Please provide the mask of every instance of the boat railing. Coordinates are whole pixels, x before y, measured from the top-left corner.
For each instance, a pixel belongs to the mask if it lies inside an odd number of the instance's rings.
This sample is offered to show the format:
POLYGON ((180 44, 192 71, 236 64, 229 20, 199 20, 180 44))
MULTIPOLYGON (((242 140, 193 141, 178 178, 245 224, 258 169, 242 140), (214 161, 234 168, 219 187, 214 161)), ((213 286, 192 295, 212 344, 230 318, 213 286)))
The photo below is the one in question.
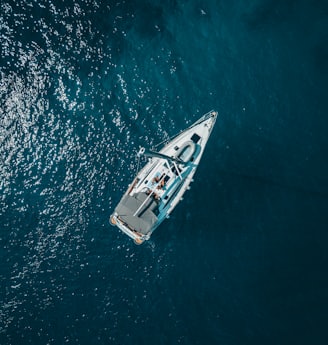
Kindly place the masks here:
MULTIPOLYGON (((186 129, 191 129, 200 123, 206 120, 211 117, 217 116, 218 114, 218 112, 212 109, 201 117, 201 118, 192 124, 186 129)), ((186 130, 184 129, 172 136, 155 145, 154 146, 155 149, 162 145, 163 144, 165 144, 177 137, 186 130)))

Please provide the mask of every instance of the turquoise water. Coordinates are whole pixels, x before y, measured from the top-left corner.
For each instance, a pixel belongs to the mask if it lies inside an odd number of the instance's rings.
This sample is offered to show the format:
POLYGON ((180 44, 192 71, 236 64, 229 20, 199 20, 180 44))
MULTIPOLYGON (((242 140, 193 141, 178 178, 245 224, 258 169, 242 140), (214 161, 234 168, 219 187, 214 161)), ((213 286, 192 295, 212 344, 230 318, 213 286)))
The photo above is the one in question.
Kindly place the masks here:
POLYGON ((0 121, 0 278, 0 344, 326 344, 327 296, 328 163, 327 74, 328 70, 327 7, 324 1, 209 1, 27 1, 1 1, 0 27, 1 42, 0 121), (135 154, 140 145, 151 146, 183 129, 211 109, 217 109, 219 116, 191 189, 169 219, 157 229, 150 241, 136 247, 129 238, 109 225, 108 218, 134 174, 137 164, 135 154))

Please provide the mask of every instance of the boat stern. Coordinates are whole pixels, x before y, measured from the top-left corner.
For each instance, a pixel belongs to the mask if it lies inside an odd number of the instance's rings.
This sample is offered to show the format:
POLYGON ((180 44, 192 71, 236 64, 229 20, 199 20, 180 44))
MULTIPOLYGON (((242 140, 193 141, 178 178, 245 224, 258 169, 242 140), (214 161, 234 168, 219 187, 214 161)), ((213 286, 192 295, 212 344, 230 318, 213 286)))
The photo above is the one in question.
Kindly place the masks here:
POLYGON ((149 236, 141 234, 134 230, 131 230, 125 222, 121 220, 117 213, 115 211, 115 213, 111 215, 109 221, 112 226, 116 226, 124 233, 134 240, 135 244, 139 245, 143 243, 144 241, 149 239, 149 236))

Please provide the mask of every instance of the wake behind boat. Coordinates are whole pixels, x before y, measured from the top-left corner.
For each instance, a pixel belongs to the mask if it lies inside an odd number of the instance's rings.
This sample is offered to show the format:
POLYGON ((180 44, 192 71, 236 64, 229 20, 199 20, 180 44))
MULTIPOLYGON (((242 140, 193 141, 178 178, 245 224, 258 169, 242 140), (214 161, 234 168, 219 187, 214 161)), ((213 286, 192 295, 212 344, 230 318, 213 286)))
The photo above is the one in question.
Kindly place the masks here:
POLYGON ((217 117, 217 112, 211 111, 204 115, 197 121, 185 130, 171 139, 159 152, 151 151, 141 148, 138 154, 139 157, 143 155, 150 157, 148 163, 140 170, 110 217, 110 223, 116 226, 135 241, 136 244, 140 244, 149 239, 154 230, 167 218, 182 198, 183 194, 188 190, 194 174, 201 158, 217 117))

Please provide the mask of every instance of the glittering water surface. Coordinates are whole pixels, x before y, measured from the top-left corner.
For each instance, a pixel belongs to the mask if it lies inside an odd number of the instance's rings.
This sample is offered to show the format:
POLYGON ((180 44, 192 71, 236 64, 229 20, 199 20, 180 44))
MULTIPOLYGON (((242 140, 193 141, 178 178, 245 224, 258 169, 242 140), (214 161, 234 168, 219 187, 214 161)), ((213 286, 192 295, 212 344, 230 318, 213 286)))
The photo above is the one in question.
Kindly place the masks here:
POLYGON ((208 1, 61 1, 1 1, 0 25, 1 60, 0 65, 0 211, 1 241, 0 344, 326 344, 327 294, 328 157, 326 78, 328 70, 327 35, 327 6, 324 1, 208 1), (148 243, 138 247, 108 223, 108 218, 134 174, 137 166, 135 154, 140 145, 151 146, 181 130, 213 107, 220 115, 197 173, 193 187, 168 221, 164 222, 148 243))

